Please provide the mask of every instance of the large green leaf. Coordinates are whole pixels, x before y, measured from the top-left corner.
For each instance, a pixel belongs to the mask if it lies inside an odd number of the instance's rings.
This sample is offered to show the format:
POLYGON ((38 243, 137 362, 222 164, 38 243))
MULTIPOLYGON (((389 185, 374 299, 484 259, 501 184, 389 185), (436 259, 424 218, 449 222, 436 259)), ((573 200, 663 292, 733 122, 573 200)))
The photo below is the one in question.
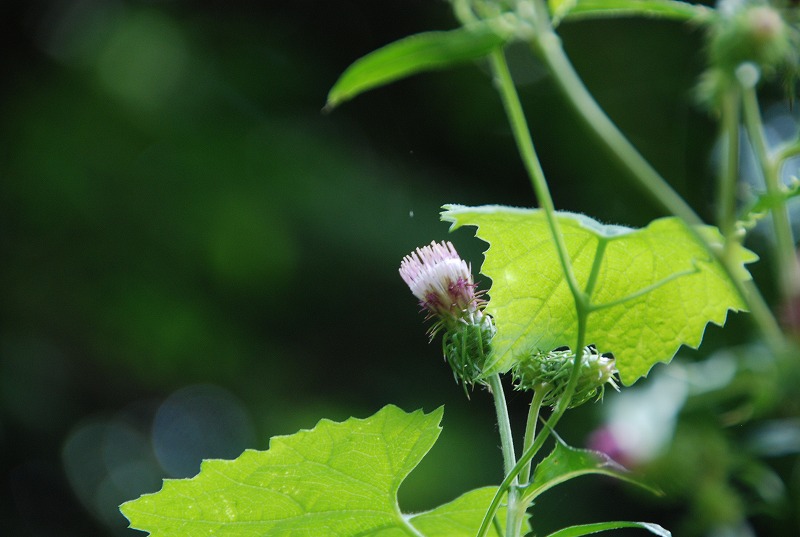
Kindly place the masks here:
POLYGON ((442 408, 426 415, 421 411, 406 413, 394 406, 387 406, 371 417, 337 423, 322 419, 314 429, 272 439, 268 451, 249 450, 233 461, 215 460, 204 461, 199 474, 192 479, 165 480, 162 490, 122 505, 121 510, 134 528, 150 532, 153 537, 193 537, 212 534, 218 537, 295 537, 312 535, 318 537, 395 537, 424 535, 428 537, 472 537, 480 525, 481 519, 497 489, 493 487, 476 490, 432 511, 416 515, 402 515, 397 503, 397 492, 402 481, 430 449, 439 435, 442 408))
POLYGON ((488 20, 450 31, 428 32, 410 36, 387 45, 361 58, 348 67, 329 92, 326 109, 330 109, 369 90, 421 72, 444 68, 459 63, 484 57, 501 45, 510 37, 510 30, 496 21, 488 20))
POLYGON ((703 22, 711 20, 715 13, 713 9, 705 6, 679 1, 669 0, 551 0, 549 1, 555 24, 562 19, 597 18, 632 16, 655 18, 662 18, 686 21, 703 22))
POLYGON ((570 479, 584 475, 597 474, 610 476, 642 487, 656 494, 661 493, 639 479, 633 474, 604 454, 593 450, 579 449, 568 446, 559 439, 556 443, 553 452, 544 459, 536 467, 531 483, 526 486, 522 492, 522 497, 527 501, 532 501, 541 494, 553 487, 570 479))
MULTIPOLYGON (((722 267, 713 259, 682 221, 676 218, 662 218, 639 230, 602 224, 586 216, 560 212, 557 217, 578 283, 584 290, 594 272, 590 301, 594 308, 588 316, 586 343, 596 345, 599 351, 614 353, 622 382, 629 385, 645 375, 656 362, 670 360, 681 345, 699 346, 707 323, 724 324, 728 310, 742 310, 746 307, 722 267)), ((567 285, 544 213, 540 210, 489 206, 478 207, 446 206, 441 218, 453 223, 452 229, 465 225, 478 226, 477 236, 490 244, 481 272, 492 279, 489 310, 496 322, 497 333, 493 341, 494 354, 485 372, 508 371, 519 358, 537 351, 548 351, 561 346, 575 346, 577 339, 577 313, 573 297, 567 285)), ((720 242, 721 238, 716 228, 706 227, 700 231, 712 241, 720 242)), ((743 262, 755 261, 756 255, 740 247, 737 254, 743 262)), ((737 277, 746 278, 750 275, 742 266, 737 277)))

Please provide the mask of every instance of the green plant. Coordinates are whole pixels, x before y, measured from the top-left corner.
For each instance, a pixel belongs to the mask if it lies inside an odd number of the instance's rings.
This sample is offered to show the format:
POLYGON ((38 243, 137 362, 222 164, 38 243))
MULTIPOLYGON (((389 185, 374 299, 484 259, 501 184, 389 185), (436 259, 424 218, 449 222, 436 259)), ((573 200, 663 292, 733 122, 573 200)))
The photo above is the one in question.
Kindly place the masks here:
MULTIPOLYGON (((540 208, 445 206, 441 217, 455 228, 474 225, 478 237, 489 244, 481 272, 492 280, 490 301, 477 289, 469 267, 448 243, 433 243, 405 257, 399 272, 432 319, 431 338, 441 335, 444 356, 467 394, 476 386, 485 387, 494 397, 506 474, 499 486, 475 490, 429 512, 409 516, 398 511, 396 496, 399 486, 437 439, 442 411, 407 413, 389 405, 370 418, 335 423, 323 420, 312 430, 273 439, 267 452, 248 451, 234 461, 205 461, 197 478, 166 481, 162 491, 122 505, 122 511, 135 527, 159 535, 305 535, 520 536, 530 531, 529 510, 537 496, 572 477, 603 473, 653 489, 601 453, 569 447, 554 432, 566 410, 602 396, 606 384, 634 384, 658 362, 670 362, 681 346, 699 347, 707 323, 724 324, 729 311, 748 311, 772 357, 792 357, 795 350, 744 266, 758 258, 743 245, 749 231, 765 213, 771 217, 774 240, 775 276, 782 300, 789 305, 798 297, 800 279, 786 204, 800 189, 780 182, 785 163, 800 153, 798 140, 771 151, 767 147, 756 92, 759 82, 782 76, 790 88, 798 59, 794 8, 782 10, 761 2, 722 2, 717 9, 670 0, 550 0, 453 0, 460 29, 419 34, 391 44, 353 63, 328 94, 328 110, 366 91, 410 75, 471 60, 487 61, 540 208), (566 18, 624 16, 665 17, 704 26, 708 33, 708 68, 698 87, 699 100, 718 116, 724 151, 718 182, 717 227, 706 225, 609 120, 575 73, 560 43, 556 27, 566 18), (570 103, 637 182, 670 214, 641 229, 602 224, 586 216, 556 210, 503 50, 512 43, 527 43, 570 103), (737 183, 740 177, 740 125, 745 129, 764 180, 766 191, 743 210, 737 210, 737 183), (530 392, 531 404, 520 452, 515 447, 500 375, 510 374, 518 390, 530 392), (533 459, 554 438, 554 450, 534 466, 533 459), (549 417, 540 424, 540 411, 550 407, 549 417)), ((666 536, 670 532, 653 523, 620 521, 571 526, 550 536, 577 536, 630 526, 666 536)))

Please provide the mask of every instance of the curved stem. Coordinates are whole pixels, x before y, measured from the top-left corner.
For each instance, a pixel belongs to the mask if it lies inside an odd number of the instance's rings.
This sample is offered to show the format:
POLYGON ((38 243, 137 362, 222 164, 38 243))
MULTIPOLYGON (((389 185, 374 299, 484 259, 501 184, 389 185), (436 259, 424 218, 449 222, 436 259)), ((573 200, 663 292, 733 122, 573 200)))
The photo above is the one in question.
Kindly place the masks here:
MULTIPOLYGON (((795 251, 795 243, 787 208, 785 203, 777 204, 771 208, 772 225, 775 238, 774 249, 774 254, 776 262, 776 273, 780 288, 781 295, 784 300, 789 300, 800 291, 800 271, 795 251)), ((749 87, 743 91, 742 97, 744 124, 762 173, 768 195, 777 198, 781 194, 780 171, 779 162, 770 157, 767 147, 762 121, 755 88, 749 87)))
POLYGON ((536 197, 545 214, 556 249, 557 256, 562 267, 567 284, 577 304, 585 302, 585 297, 577 282, 562 234, 555 216, 555 207, 540 163, 533 144, 521 103, 507 65, 503 50, 498 48, 490 56, 490 62, 496 85, 501 97, 521 158, 530 178, 536 197))
POLYGON ((787 160, 794 157, 800 156, 800 138, 790 143, 779 148, 776 153, 775 159, 778 165, 782 165, 787 160))
MULTIPOLYGON (((534 394, 530 406, 528 414, 524 439, 523 448, 523 453, 527 452, 532 446, 536 436, 536 431, 538 423, 538 418, 542 403, 549 390, 544 387, 540 387, 534 390, 534 394)), ((531 475, 531 461, 528 461, 522 468, 520 473, 519 480, 521 483, 526 484, 530 481, 531 475)))
POLYGON ((703 222, 693 210, 640 154, 608 117, 586 88, 572 66, 563 49, 559 38, 548 23, 546 6, 537 0, 534 4, 536 11, 537 32, 532 39, 532 45, 548 68, 556 84, 585 122, 606 145, 622 164, 632 172, 630 177, 667 211, 685 221, 688 229, 699 243, 705 246, 708 252, 718 260, 742 300, 749 308, 754 322, 773 351, 778 352, 785 348, 786 342, 775 318, 756 286, 749 280, 744 281, 737 275, 737 267, 725 261, 721 255, 699 231, 703 222))

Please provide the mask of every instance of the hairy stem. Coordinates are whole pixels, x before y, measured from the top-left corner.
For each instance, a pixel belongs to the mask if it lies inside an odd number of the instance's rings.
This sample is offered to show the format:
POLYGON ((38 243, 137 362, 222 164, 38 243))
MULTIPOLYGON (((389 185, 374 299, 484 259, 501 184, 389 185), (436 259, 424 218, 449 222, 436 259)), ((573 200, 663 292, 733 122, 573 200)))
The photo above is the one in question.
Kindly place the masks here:
POLYGON ((510 421, 503 389, 499 374, 493 374, 487 379, 494 401, 501 441, 501 446, 504 462, 504 470, 507 475, 516 463, 516 458, 510 421))

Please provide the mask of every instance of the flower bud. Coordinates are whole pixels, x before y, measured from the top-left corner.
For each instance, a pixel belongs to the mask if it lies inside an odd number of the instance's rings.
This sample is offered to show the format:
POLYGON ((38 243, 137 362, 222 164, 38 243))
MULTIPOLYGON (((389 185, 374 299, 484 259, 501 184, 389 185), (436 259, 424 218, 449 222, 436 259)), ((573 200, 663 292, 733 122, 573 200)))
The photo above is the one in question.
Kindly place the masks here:
POLYGON ((465 387, 478 381, 487 358, 491 350, 491 341, 496 329, 491 317, 483 312, 485 305, 473 281, 470 266, 460 258, 452 244, 448 242, 433 243, 417 249, 402 260, 399 274, 417 298, 422 309, 427 312, 427 318, 436 320, 429 332, 432 338, 439 330, 444 330, 443 343, 443 354, 453 371, 457 381, 462 381, 465 387))
POLYGON ((479 378, 483 371, 483 367, 491 351, 491 342, 496 330, 491 317, 479 311, 474 323, 461 323, 447 330, 443 337, 443 352, 446 359, 452 369, 457 382, 462 381, 465 386, 474 384, 479 378))
MULTIPOLYGON (((546 394, 541 403, 546 406, 555 406, 567 387, 576 355, 569 349, 551 351, 547 353, 537 352, 518 362, 513 371, 516 388, 522 390, 544 390, 546 394)), ((584 349, 576 386, 569 408, 578 406, 592 399, 598 400, 602 399, 605 385, 609 384, 616 389, 615 374, 617 373, 614 357, 598 353, 594 346, 588 346, 584 349)))
POLYGON ((798 41, 800 37, 796 29, 785 21, 780 11, 759 0, 728 0, 720 2, 718 16, 711 27, 708 44, 709 67, 702 76, 698 89, 698 96, 701 102, 718 106, 721 97, 732 86, 738 83, 751 88, 759 79, 769 78, 778 73, 783 74, 788 82, 794 79, 798 69, 798 41), (742 65, 747 66, 745 71, 749 76, 742 78, 742 65))
POLYGON ((422 309, 428 312, 428 318, 438 319, 431 331, 432 335, 442 327, 453 328, 460 322, 474 323, 471 318, 482 309, 485 303, 475 291, 476 285, 473 280, 470 266, 461 259, 451 242, 434 243, 417 249, 402 260, 399 272, 402 278, 417 298, 422 309))
POLYGON ((790 26, 785 23, 779 11, 767 5, 762 5, 751 2, 742 2, 740 7, 730 9, 730 13, 723 13, 719 18, 712 30, 709 53, 712 65, 732 74, 742 63, 754 63, 762 72, 771 73, 794 61, 793 33, 790 26))

